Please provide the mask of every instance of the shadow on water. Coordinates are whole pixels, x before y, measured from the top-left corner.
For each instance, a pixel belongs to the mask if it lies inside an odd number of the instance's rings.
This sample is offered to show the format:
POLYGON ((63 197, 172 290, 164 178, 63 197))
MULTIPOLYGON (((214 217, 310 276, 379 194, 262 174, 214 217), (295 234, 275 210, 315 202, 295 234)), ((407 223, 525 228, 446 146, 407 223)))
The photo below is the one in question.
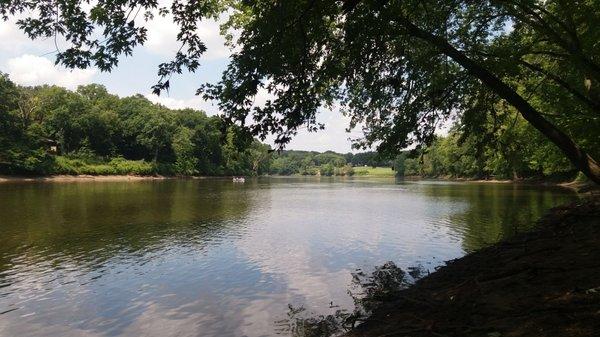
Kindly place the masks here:
MULTIPOLYGON (((549 207, 569 202, 577 198, 577 194, 572 190, 556 186, 545 186, 507 183, 468 183, 430 182, 425 181, 417 184, 408 182, 407 186, 418 185, 420 191, 430 198, 433 203, 451 205, 447 217, 447 223, 456 234, 462 238, 462 245, 465 252, 471 252, 532 228, 538 219, 543 216, 549 207)), ((402 185, 407 183, 400 180, 396 183, 402 185)))
POLYGON ((373 311, 383 303, 396 298, 401 290, 405 289, 429 272, 422 266, 409 267, 406 272, 400 268, 391 260, 382 265, 375 267, 372 272, 367 273, 359 269, 352 273, 352 283, 348 293, 354 301, 354 307, 352 311, 340 308, 331 301, 329 309, 333 312, 325 315, 315 315, 309 312, 302 306, 295 307, 290 304, 285 318, 275 322, 276 333, 282 335, 289 335, 295 337, 322 337, 337 336, 349 331, 369 317, 373 311))

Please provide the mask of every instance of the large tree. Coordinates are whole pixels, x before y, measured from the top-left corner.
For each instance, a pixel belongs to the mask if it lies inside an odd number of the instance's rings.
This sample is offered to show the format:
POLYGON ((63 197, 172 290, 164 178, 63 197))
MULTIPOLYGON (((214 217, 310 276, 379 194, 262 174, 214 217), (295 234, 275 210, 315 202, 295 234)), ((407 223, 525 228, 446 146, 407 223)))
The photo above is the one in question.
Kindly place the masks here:
POLYGON ((452 116, 458 116, 471 132, 477 132, 479 124, 494 113, 496 105, 506 103, 561 150, 574 166, 596 183, 600 183, 600 167, 590 154, 597 157, 600 121, 600 4, 595 0, 426 0, 355 0, 337 1, 315 0, 268 0, 246 1, 222 0, 175 0, 168 9, 159 9, 157 0, 99 1, 89 5, 74 0, 3 1, 0 10, 5 18, 17 14, 24 16, 19 26, 33 38, 63 35, 72 47, 58 52, 57 62, 72 67, 96 66, 107 71, 117 65, 119 55, 132 53, 133 47, 146 40, 145 20, 139 20, 138 13, 150 21, 154 12, 165 14, 168 10, 181 29, 177 37, 182 47, 173 60, 159 66, 159 81, 154 88, 157 93, 168 88, 171 75, 186 70, 196 70, 205 47, 196 31, 201 19, 227 12, 230 18, 224 28, 239 33, 230 35, 232 43, 238 45, 220 82, 201 86, 199 93, 210 99, 217 99, 226 119, 238 123, 264 139, 267 134, 274 133, 278 144, 285 145, 302 125, 313 131, 320 128, 316 116, 319 110, 338 104, 352 118, 351 126, 362 125, 366 136, 356 142, 358 146, 377 145, 381 151, 396 152, 412 144, 431 141, 435 127, 452 116), (254 99, 261 89, 274 97, 262 106, 255 106, 254 99))

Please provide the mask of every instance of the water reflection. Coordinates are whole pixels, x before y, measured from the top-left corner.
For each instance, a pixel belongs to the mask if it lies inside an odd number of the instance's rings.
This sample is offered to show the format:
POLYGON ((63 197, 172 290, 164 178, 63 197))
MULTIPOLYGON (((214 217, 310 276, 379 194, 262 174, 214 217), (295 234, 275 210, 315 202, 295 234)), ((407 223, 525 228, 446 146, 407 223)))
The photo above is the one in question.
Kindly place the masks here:
POLYGON ((462 239, 462 245, 465 251, 469 252, 496 242, 501 239, 530 228, 545 212, 552 205, 556 205, 566 202, 572 194, 559 187, 543 187, 528 185, 497 183, 498 184, 480 183, 455 183, 422 182, 418 185, 424 193, 429 196, 432 202, 452 205, 461 211, 448 211, 447 223, 462 239))
POLYGON ((405 289, 423 276, 425 271, 422 266, 411 267, 407 272, 396 266, 391 260, 380 266, 375 266, 371 272, 367 273, 358 268, 352 275, 352 286, 348 291, 354 302, 354 310, 349 310, 330 303, 331 314, 311 315, 303 306, 299 307, 289 306, 287 317, 274 323, 278 326, 277 333, 299 337, 324 337, 340 335, 351 330, 363 322, 382 304, 396 298, 401 290, 405 289))
POLYGON ((413 183, 394 184, 394 180, 289 178, 264 178, 233 185, 229 180, 171 180, 165 181, 4 184, 0 188, 0 336, 172 336, 271 335, 275 333, 273 322, 285 315, 288 303, 303 305, 312 312, 328 312, 331 300, 347 309, 354 304, 346 292, 355 268, 368 268, 393 259, 402 269, 419 263, 429 268, 518 231, 549 207, 576 198, 568 191, 508 185, 413 183))

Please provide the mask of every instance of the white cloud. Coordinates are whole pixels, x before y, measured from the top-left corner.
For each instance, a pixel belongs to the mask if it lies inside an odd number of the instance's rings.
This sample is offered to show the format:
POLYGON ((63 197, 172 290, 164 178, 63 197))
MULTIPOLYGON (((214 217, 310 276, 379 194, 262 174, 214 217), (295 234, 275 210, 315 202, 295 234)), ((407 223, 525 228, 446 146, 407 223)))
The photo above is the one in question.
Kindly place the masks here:
POLYGON ((225 46, 225 41, 224 37, 220 35, 220 23, 226 19, 222 16, 218 21, 212 20, 205 21, 200 24, 198 30, 199 35, 206 45, 207 49, 206 53, 204 55, 206 59, 211 60, 227 58, 231 55, 231 52, 227 46, 225 46))
MULTIPOLYGON (((343 153, 356 151, 351 148, 352 143, 350 139, 361 138, 363 135, 360 125, 349 132, 346 131, 350 124, 350 118, 343 115, 337 106, 330 110, 323 109, 317 113, 317 121, 325 126, 325 130, 320 130, 316 132, 309 132, 306 127, 301 127, 298 132, 286 146, 286 149, 293 150, 303 150, 326 151, 330 150, 343 153)), ((273 135, 267 137, 267 143, 274 144, 275 136, 273 135)))
MULTIPOLYGON (((178 26, 174 23, 171 14, 164 17, 155 14, 154 19, 146 24, 148 29, 148 38, 144 45, 147 50, 158 55, 171 57, 175 55, 180 46, 180 42, 177 41, 176 36, 179 30, 178 26)), ((214 60, 227 58, 231 53, 229 49, 225 46, 225 40, 220 34, 220 23, 224 18, 217 20, 205 20, 200 23, 197 30, 198 35, 205 44, 207 49, 203 56, 203 60, 214 60)))
POLYGON ((15 23, 10 21, 2 21, 0 24, 0 51, 5 52, 9 52, 17 50, 20 50, 29 43, 32 42, 20 31, 19 31, 15 23))
POLYGON ((199 96, 194 96, 190 98, 186 99, 178 99, 163 95, 159 96, 149 93, 144 95, 147 99, 154 103, 160 104, 165 106, 171 109, 178 109, 191 108, 205 111, 209 115, 213 115, 218 113, 218 107, 210 102, 205 100, 199 96))
POLYGON ((179 49, 179 44, 176 40, 178 29, 177 25, 173 22, 171 16, 163 17, 155 14, 155 18, 151 21, 147 23, 148 33, 148 38, 144 45, 145 48, 154 53, 162 55, 172 55, 179 49))
POLYGON ((26 18, 28 16, 24 14, 18 14, 6 21, 0 21, 0 51, 2 54, 0 58, 4 59, 27 53, 35 54, 39 55, 44 54, 54 54, 57 48, 63 48, 67 45, 64 37, 58 36, 56 42, 54 38, 39 38, 32 40, 21 30, 18 27, 16 22, 20 19, 26 18))
POLYGON ((9 59, 6 63, 6 68, 11 80, 21 85, 30 85, 53 84, 73 89, 82 84, 90 83, 92 78, 96 73, 96 69, 80 69, 70 70, 55 66, 53 62, 47 58, 29 54, 25 54, 18 57, 9 59))
MULTIPOLYGON (((160 104, 172 109, 178 109, 191 108, 205 111, 209 115, 214 115, 220 112, 219 111, 216 102, 206 100, 199 96, 195 95, 189 98, 180 99, 171 97, 164 94, 160 96, 150 93, 148 93, 143 95, 149 100, 154 103, 160 104)), ((254 99, 254 106, 264 106, 268 100, 272 100, 276 97, 271 94, 265 89, 261 87, 254 99)))

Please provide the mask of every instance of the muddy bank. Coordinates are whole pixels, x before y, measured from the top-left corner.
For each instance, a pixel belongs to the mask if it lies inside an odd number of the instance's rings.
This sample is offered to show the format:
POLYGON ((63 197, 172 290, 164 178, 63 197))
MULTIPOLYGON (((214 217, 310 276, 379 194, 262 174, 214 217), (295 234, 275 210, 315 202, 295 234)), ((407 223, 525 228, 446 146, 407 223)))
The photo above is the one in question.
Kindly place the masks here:
POLYGON ((446 181, 451 182, 474 183, 505 184, 514 184, 538 186, 558 186, 574 190, 580 193, 587 193, 596 195, 600 194, 600 186, 592 182, 575 180, 571 181, 548 181, 540 179, 505 180, 491 179, 473 179, 463 178, 441 177, 436 177, 406 176, 401 178, 408 181, 446 181))
POLYGON ((221 178, 226 179, 231 179, 231 177, 217 177, 195 176, 159 176, 161 175, 151 176, 125 175, 67 175, 45 176, 10 176, 0 175, 0 183, 21 182, 69 182, 102 181, 107 182, 130 181, 153 180, 178 179, 208 179, 212 178, 217 179, 221 178))
POLYGON ((59 182, 92 181, 125 181, 148 180, 159 180, 168 178, 169 177, 157 176, 145 176, 123 175, 109 175, 105 176, 85 175, 59 175, 55 176, 36 176, 32 177, 24 176, 0 176, 0 183, 11 182, 42 182, 42 181, 59 182))
POLYGON ((538 229, 450 262, 436 272, 422 279, 384 304, 380 305, 366 321, 351 332, 348 336, 515 336, 597 336, 600 329, 600 200, 596 199, 553 209, 548 215, 540 220, 538 229))

